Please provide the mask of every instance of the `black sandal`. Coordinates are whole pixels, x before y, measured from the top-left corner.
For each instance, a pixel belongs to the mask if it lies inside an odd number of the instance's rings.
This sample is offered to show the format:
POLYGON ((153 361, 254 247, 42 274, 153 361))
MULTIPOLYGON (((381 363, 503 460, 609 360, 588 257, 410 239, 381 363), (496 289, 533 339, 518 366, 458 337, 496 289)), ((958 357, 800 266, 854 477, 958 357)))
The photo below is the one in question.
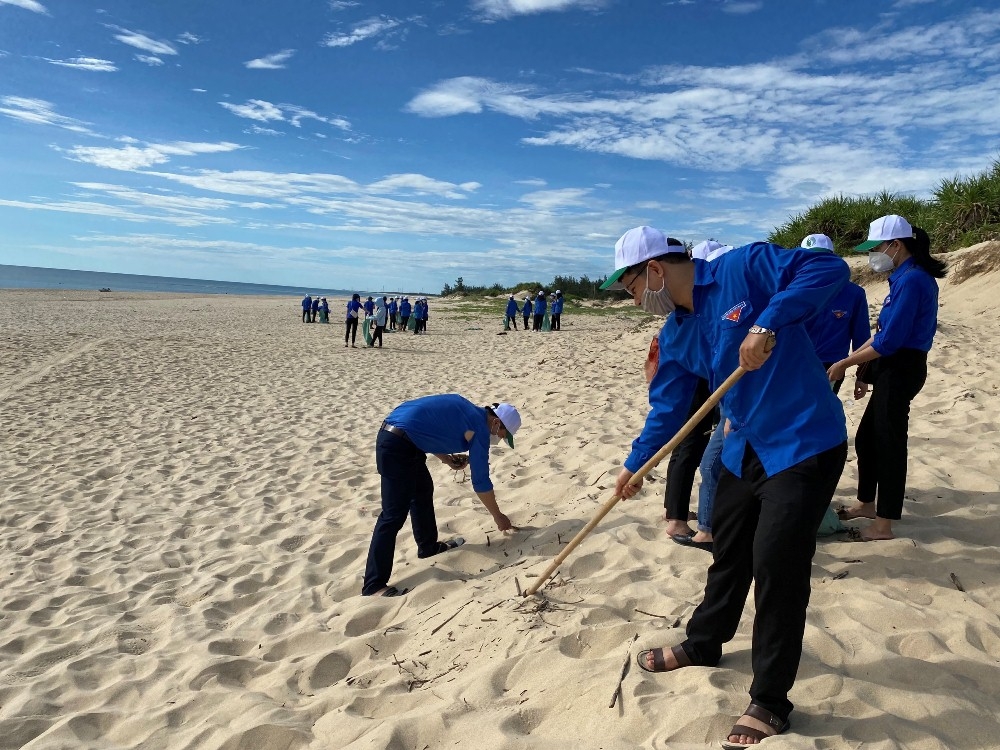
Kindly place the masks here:
POLYGON ((790 726, 790 721, 782 720, 776 715, 760 706, 751 703, 743 714, 754 718, 774 728, 774 732, 770 734, 760 730, 737 723, 733 727, 727 736, 742 735, 753 738, 757 741, 749 744, 727 741, 722 741, 721 745, 724 750, 741 750, 745 748, 753 747, 769 737, 784 733, 790 726))
POLYGON ((670 649, 678 665, 676 668, 670 669, 666 667, 663 648, 659 648, 649 649, 639 652, 636 657, 638 666, 645 671, 653 673, 674 671, 684 667, 693 666, 693 663, 682 646, 678 645, 670 649), (653 655, 653 668, 651 669, 646 666, 646 657, 649 653, 653 655))

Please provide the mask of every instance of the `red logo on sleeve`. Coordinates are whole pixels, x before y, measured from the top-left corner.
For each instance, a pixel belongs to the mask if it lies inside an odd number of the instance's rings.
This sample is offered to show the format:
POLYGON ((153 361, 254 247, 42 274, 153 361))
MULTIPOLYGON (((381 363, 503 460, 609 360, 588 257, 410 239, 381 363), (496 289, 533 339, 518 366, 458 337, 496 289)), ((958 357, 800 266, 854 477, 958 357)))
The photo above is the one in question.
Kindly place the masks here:
POLYGON ((743 311, 747 305, 747 301, 742 301, 726 312, 723 316, 725 320, 736 323, 740 322, 743 311))

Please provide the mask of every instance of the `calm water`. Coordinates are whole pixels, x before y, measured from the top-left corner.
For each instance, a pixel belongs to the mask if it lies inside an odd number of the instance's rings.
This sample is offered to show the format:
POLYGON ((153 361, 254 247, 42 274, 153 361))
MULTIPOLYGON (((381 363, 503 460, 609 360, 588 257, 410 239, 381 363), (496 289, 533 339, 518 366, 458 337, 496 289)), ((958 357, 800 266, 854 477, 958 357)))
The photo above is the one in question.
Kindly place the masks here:
MULTIPOLYGON (((316 287, 299 287, 139 275, 4 265, 0 264, 0 288, 97 290, 103 288, 109 288, 114 291, 147 292, 165 292, 205 294, 267 295, 272 296, 301 296, 305 293, 332 296, 348 296, 357 290, 327 289, 316 287)), ((364 292, 365 296, 376 292, 364 292)))

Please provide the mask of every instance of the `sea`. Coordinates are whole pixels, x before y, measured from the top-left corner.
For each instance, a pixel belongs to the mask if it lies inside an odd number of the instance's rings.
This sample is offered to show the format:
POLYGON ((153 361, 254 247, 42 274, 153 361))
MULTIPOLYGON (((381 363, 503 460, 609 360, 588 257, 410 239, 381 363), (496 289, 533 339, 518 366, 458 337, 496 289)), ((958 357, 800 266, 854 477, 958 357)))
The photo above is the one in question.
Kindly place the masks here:
MULTIPOLYGON (((109 290, 119 292, 164 292, 198 294, 223 294, 265 296, 291 296, 300 297, 307 294, 336 297, 349 296, 356 292, 366 295, 398 294, 399 292, 385 290, 362 292, 358 290, 331 289, 315 286, 292 286, 127 274, 9 265, 0 264, 0 289, 36 289, 109 290)), ((419 294, 416 292, 401 292, 406 294, 419 294)))

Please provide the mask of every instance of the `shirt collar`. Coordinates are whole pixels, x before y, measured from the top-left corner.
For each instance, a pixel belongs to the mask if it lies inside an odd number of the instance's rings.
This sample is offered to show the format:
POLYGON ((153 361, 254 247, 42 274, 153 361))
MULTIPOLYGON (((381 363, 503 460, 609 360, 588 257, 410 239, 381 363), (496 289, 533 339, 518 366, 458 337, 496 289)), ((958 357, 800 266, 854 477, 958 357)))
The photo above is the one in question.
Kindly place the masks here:
POLYGON ((914 260, 911 256, 898 266, 889 276, 889 281, 891 282, 904 274, 915 266, 914 260))

